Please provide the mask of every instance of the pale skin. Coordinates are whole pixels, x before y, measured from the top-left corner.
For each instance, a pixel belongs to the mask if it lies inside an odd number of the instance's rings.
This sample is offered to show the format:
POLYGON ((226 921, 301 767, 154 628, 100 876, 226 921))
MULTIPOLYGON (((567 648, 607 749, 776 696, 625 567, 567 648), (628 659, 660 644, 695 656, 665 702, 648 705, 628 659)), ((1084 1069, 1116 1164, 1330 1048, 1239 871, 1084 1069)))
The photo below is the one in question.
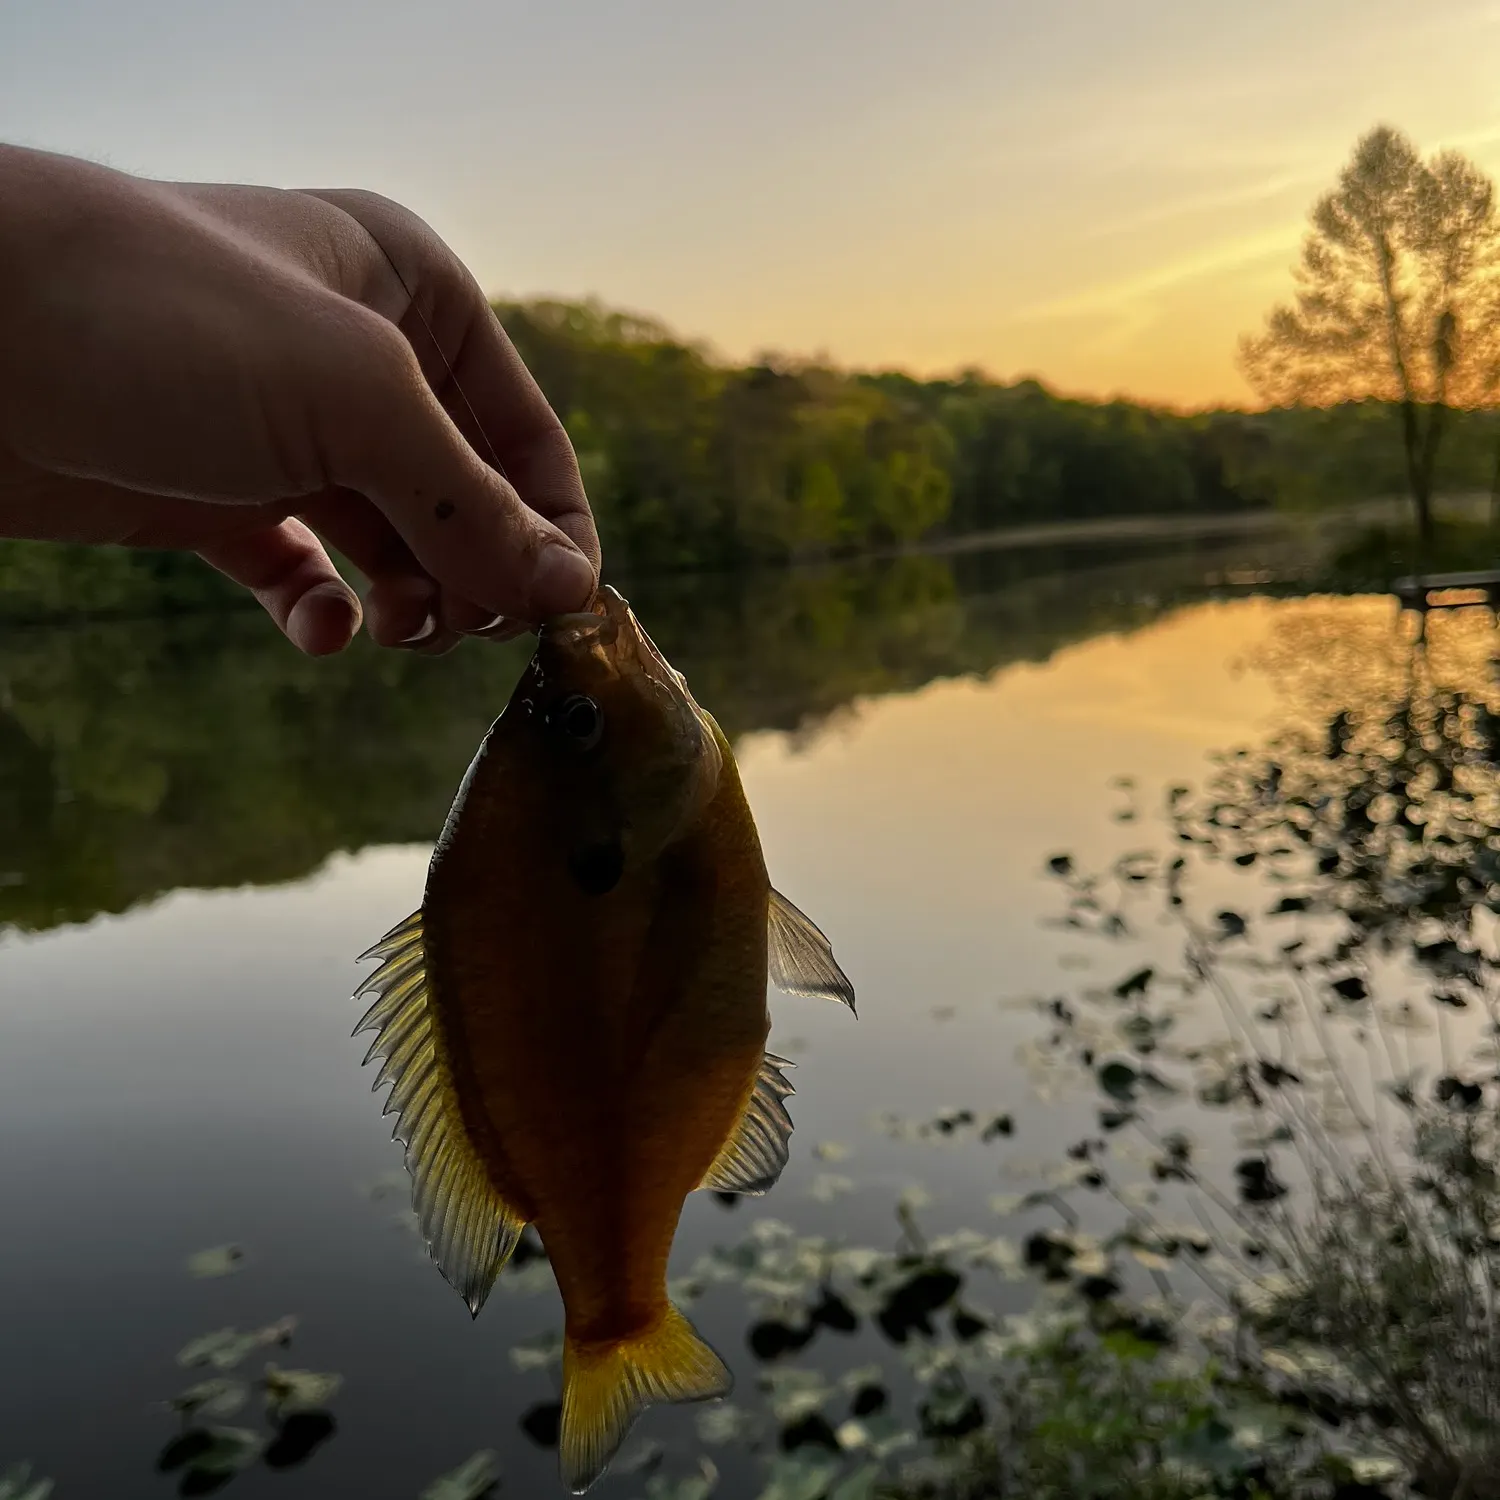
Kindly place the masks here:
POLYGON ((588 601, 598 577, 599 544, 570 441, 467 270, 436 233, 408 210, 371 192, 152 182, 63 156, 0 145, 0 536, 190 550, 254 594, 292 643, 312 656, 343 650, 362 625, 383 645, 442 652, 468 633, 503 638, 588 601), (362 601, 331 562, 325 542, 351 560, 369 582, 362 601))

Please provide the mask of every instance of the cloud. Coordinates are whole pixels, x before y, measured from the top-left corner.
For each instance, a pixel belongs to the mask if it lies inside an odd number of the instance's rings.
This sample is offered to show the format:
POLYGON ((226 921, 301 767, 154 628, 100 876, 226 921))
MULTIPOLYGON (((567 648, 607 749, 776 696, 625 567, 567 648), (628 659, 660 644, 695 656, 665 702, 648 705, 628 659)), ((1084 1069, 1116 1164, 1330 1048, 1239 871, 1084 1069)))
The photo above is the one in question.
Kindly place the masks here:
POLYGON ((1288 172, 1259 180, 1169 199, 1088 229, 1084 237, 1093 238, 1130 232, 1205 212, 1249 206, 1273 200, 1295 189, 1314 188, 1328 176, 1325 170, 1288 172))

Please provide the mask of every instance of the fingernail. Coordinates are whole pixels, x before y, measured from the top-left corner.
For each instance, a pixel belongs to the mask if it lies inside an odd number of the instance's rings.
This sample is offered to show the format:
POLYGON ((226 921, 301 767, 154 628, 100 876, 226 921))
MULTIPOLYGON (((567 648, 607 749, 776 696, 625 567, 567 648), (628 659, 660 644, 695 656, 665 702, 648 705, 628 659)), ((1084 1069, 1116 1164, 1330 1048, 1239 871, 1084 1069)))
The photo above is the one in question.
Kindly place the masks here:
POLYGON ((397 643, 402 646, 413 646, 421 644, 436 633, 438 627, 438 623, 435 613, 429 612, 425 617, 422 627, 414 634, 401 640, 397 643))
POLYGON ((497 615, 487 624, 477 629, 465 632, 470 635, 498 643, 504 643, 515 639, 520 635, 526 633, 528 627, 525 623, 514 621, 503 615, 497 615))
POLYGON ((530 597, 532 613, 540 618, 559 613, 583 608, 594 590, 595 580, 593 568, 582 554, 570 547, 551 542, 545 547, 536 563, 531 582, 530 597))

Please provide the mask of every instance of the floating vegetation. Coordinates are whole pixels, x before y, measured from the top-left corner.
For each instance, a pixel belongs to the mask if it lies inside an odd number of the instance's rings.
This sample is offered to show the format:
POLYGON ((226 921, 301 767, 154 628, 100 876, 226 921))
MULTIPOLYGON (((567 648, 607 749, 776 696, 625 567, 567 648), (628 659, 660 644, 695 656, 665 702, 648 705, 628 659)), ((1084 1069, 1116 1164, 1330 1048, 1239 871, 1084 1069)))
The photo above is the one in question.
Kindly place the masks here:
POLYGON ((246 1260, 246 1253, 239 1245, 229 1244, 211 1248, 194 1254, 186 1261, 190 1275, 200 1279, 218 1278, 229 1275, 243 1268, 246 1260))
POLYGON ((169 1409, 186 1418, 200 1417, 218 1419, 230 1417, 243 1407, 249 1397, 249 1388, 244 1382, 226 1378, 214 1378, 197 1384, 186 1389, 168 1403, 169 1409))
POLYGON ((824 1172, 817 1175, 809 1186, 808 1195, 818 1201, 827 1203, 852 1193, 857 1189, 853 1179, 843 1174, 824 1172))
MULTIPOLYGON (((1143 934, 1177 933, 1180 962, 1122 963, 1118 982, 1040 1004, 1046 1034, 1027 1054, 1037 1071, 1097 1089, 1099 1134, 1075 1148, 1094 1168, 1085 1184, 1121 1208, 1136 1262, 1168 1289, 1165 1271, 1181 1266, 1226 1316, 1203 1340, 1275 1409, 1300 1408, 1339 1430, 1327 1460, 1359 1494, 1408 1483, 1425 1496, 1488 1500, 1500 1495, 1500 1129, 1493 1098, 1500 1009, 1494 918, 1500 911, 1500 690, 1493 633, 1435 621, 1427 650, 1392 632, 1358 643, 1319 636, 1320 614, 1308 606, 1270 649, 1272 667, 1297 679, 1294 723, 1262 749, 1221 756, 1203 791, 1173 787, 1165 805, 1165 851, 1141 850, 1096 871, 1063 854, 1049 865, 1066 898, 1062 925, 1128 948, 1143 934), (1170 1120, 1183 1098, 1233 1127, 1204 1133, 1232 1150, 1227 1163, 1170 1120), (1158 1204, 1186 1207, 1197 1223, 1191 1236, 1163 1221, 1158 1204), (1133 1183, 1123 1139, 1136 1143, 1147 1181, 1133 1183), (1246 898, 1224 906, 1225 876, 1247 882, 1246 898)), ((1065 1265, 1063 1252, 1038 1252, 1044 1264, 1065 1265)))
POLYGON ((179 1493, 185 1495, 204 1494, 221 1487, 260 1458, 267 1442, 262 1435, 249 1429, 225 1426, 192 1427, 171 1440, 161 1452, 156 1465, 161 1472, 180 1475, 179 1493))
POLYGON ((297 1324, 297 1318, 288 1316, 259 1329, 243 1333, 231 1327, 220 1329, 194 1339, 177 1352, 177 1363, 186 1368, 207 1367, 222 1370, 234 1369, 249 1355, 262 1348, 289 1345, 297 1324))
MULTIPOLYGON (((164 1404, 183 1421, 183 1429, 168 1441, 157 1458, 158 1471, 178 1477, 178 1494, 201 1495, 220 1489, 258 1462, 275 1471, 300 1466, 337 1433, 337 1424, 325 1407, 344 1383, 339 1374, 285 1368, 268 1361, 256 1385, 263 1396, 267 1431, 222 1424, 246 1406, 252 1390, 248 1382, 223 1373, 198 1381, 164 1404)), ((179 1367, 232 1371, 257 1351, 290 1345, 298 1320, 290 1315, 248 1333, 226 1327, 195 1338, 177 1352, 179 1367)))
POLYGON ((48 1500, 53 1493, 54 1485, 52 1481, 34 1475, 29 1464, 17 1464, 0 1472, 0 1500, 48 1500))
POLYGON ((311 1412, 322 1407, 338 1393, 343 1383, 341 1375, 300 1370, 285 1370, 268 1363, 261 1383, 266 1397, 268 1410, 274 1419, 311 1412))
POLYGON ((420 1500, 486 1500, 499 1484, 500 1473, 497 1455, 491 1450, 483 1450, 476 1453, 455 1469, 436 1479, 421 1492, 420 1500))

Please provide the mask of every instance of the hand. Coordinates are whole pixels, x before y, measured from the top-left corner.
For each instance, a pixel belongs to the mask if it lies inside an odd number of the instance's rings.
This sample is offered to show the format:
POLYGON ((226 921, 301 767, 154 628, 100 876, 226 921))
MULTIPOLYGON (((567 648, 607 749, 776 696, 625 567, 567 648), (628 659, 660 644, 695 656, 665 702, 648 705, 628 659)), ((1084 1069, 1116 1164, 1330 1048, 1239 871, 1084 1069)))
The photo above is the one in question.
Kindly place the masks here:
POLYGON ((61 156, 0 146, 0 535, 189 549, 253 592, 295 645, 314 655, 343 649, 361 625, 361 602, 332 564, 320 535, 370 579, 363 614, 380 643, 444 650, 463 633, 514 634, 552 613, 584 606, 597 579, 598 541, 570 441, 471 277, 442 239, 406 209, 370 193, 148 182, 61 156))

